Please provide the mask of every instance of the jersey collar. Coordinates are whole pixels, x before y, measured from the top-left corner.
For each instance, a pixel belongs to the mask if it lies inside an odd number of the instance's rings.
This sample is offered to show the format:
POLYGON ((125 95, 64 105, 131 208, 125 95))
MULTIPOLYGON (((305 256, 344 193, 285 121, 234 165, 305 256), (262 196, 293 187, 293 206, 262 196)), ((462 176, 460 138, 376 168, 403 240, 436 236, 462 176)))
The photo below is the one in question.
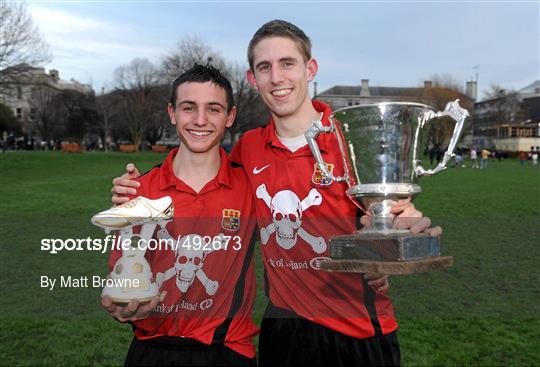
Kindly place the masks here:
MULTIPOLYGON (((178 147, 171 150, 166 158, 161 165, 159 183, 160 191, 174 185, 177 190, 195 193, 193 189, 175 176, 172 164, 175 156, 178 150, 178 147)), ((232 189, 233 183, 231 177, 231 166, 226 151, 220 146, 219 152, 221 160, 220 167, 215 178, 208 182, 199 193, 200 194, 217 188, 222 184, 232 189)))
MULTIPOLYGON (((276 133, 276 129, 274 121, 272 117, 270 121, 266 127, 264 133, 265 143, 277 148, 288 150, 280 141, 276 133)), ((320 113, 320 112, 324 113, 321 120, 324 126, 330 126, 330 122, 329 117, 331 115, 332 111, 329 105, 317 100, 312 100, 312 104, 316 111, 320 113)), ((316 138, 320 150, 325 151, 329 151, 329 143, 330 145, 333 133, 323 133, 316 138)))

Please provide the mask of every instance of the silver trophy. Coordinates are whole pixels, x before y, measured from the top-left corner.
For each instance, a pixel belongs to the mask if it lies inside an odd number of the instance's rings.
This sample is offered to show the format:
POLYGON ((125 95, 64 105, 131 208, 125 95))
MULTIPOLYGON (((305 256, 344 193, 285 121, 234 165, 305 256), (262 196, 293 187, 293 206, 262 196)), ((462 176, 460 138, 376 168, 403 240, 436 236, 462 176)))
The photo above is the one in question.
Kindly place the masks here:
POLYGON ((330 271, 365 272, 384 274, 407 274, 427 271, 453 265, 453 257, 440 257, 440 239, 426 234, 414 234, 407 230, 398 230, 393 227, 394 216, 390 211, 392 204, 397 200, 415 196, 421 192, 421 188, 416 182, 418 177, 433 175, 446 169, 446 165, 451 159, 462 130, 468 111, 460 107, 457 100, 448 103, 443 112, 436 112, 429 106, 417 103, 393 102, 347 107, 334 112, 330 117, 331 126, 323 126, 321 121, 315 121, 305 134, 321 174, 335 184, 348 184, 347 196, 371 215, 371 224, 353 234, 330 238, 330 260, 321 263, 321 269, 330 271), (455 119, 455 126, 447 149, 442 159, 434 169, 424 169, 420 164, 426 141, 427 124, 445 118, 455 119), (320 133, 332 133, 336 134, 345 169, 344 176, 336 177, 327 169, 327 165, 322 156, 315 139, 320 133))

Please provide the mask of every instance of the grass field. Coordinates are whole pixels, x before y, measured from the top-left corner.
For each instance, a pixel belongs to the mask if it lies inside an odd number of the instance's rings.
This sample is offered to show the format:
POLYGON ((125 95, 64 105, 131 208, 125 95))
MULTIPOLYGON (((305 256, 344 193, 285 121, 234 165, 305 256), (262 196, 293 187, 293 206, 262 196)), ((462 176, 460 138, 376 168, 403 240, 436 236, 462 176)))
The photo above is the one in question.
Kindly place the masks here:
MULTIPOLYGON (((421 181, 424 192, 415 201, 416 206, 445 230, 442 240, 443 252, 455 256, 455 266, 447 270, 420 275, 391 278, 391 293, 399 322, 403 364, 411 365, 540 365, 540 293, 538 264, 540 259, 540 168, 529 166, 521 167, 517 161, 490 162, 488 170, 454 169, 421 181)), ((114 322, 99 307, 99 289, 57 289, 50 291, 40 288, 40 275, 106 275, 107 255, 89 251, 48 254, 40 251, 41 238, 81 238, 104 235, 88 223, 92 214, 109 206, 111 179, 120 173, 127 161, 135 161, 142 171, 161 161, 164 155, 104 153, 64 154, 53 152, 20 152, 0 155, 0 199, 1 207, 0 282, 3 295, 0 301, 0 365, 121 365, 131 338, 131 327, 114 322)), ((262 292, 258 292, 255 317, 259 322, 266 302, 262 292)), ((258 287, 262 285, 260 260, 258 262, 258 287)))

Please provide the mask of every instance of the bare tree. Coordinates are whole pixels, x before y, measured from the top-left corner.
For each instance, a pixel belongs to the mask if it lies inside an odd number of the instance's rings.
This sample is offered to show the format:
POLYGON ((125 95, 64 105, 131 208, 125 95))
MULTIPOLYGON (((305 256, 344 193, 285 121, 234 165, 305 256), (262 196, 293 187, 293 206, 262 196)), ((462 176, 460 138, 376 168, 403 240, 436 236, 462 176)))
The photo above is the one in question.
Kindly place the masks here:
MULTIPOLYGON (((20 120, 15 116, 11 108, 1 103, 0 104, 0 133, 6 133, 19 135, 22 134, 22 129, 20 120)), ((4 138, 2 135, 0 138, 4 138)))
POLYGON ((48 45, 40 35, 38 28, 34 23, 24 4, 6 0, 0 0, 0 94, 7 96, 13 96, 16 90, 13 85, 21 82, 32 76, 29 66, 36 66, 47 62, 51 60, 51 56, 48 45))
POLYGON ((60 137, 61 129, 65 122, 62 112, 61 100, 55 97, 60 93, 57 90, 44 83, 41 83, 32 88, 32 96, 29 102, 31 107, 34 111, 34 117, 30 120, 31 128, 31 133, 38 133, 41 138, 48 143, 52 139, 56 139, 60 137))
POLYGON ((81 143, 86 134, 94 127, 99 119, 95 97, 93 93, 83 93, 78 91, 66 89, 56 95, 57 105, 61 107, 60 117, 65 123, 62 127, 62 138, 69 141, 74 142, 81 143))
POLYGON ((131 138, 136 150, 138 150, 145 137, 145 133, 149 127, 156 124, 157 112, 158 108, 164 109, 165 105, 158 106, 159 94, 157 70, 153 64, 148 60, 144 58, 136 58, 127 65, 119 67, 115 71, 115 79, 117 95, 120 97, 118 100, 122 115, 125 120, 125 128, 129 131, 131 138))
POLYGON ((169 85, 158 85, 153 88, 153 104, 152 117, 146 127, 145 134, 146 139, 150 145, 154 145, 161 139, 165 132, 165 130, 171 127, 170 121, 166 107, 169 101, 169 85))
POLYGON ((34 23, 24 4, 5 0, 0 0, 0 19, 2 19, 0 30, 0 70, 20 64, 26 64, 34 66, 48 62, 51 58, 48 45, 41 36, 37 27, 34 23))
POLYGON ((486 94, 488 100, 491 100, 492 111, 488 114, 492 124, 502 124, 516 122, 520 122, 526 119, 527 115, 526 111, 522 108, 522 104, 518 97, 518 92, 514 90, 507 90, 496 84, 490 86, 489 90, 486 94))
POLYGON ((221 54, 211 49, 204 41, 197 37, 192 36, 184 38, 178 42, 176 46, 168 55, 164 56, 161 65, 160 75, 163 83, 168 84, 178 76, 192 67, 196 63, 203 65, 209 63, 221 70, 225 70, 226 62, 221 54))
MULTIPOLYGON (((464 91, 462 84, 450 74, 435 74, 430 77, 433 83, 433 87, 424 90, 423 99, 431 106, 440 112, 444 109, 447 103, 459 99, 462 107, 468 110, 472 113, 474 106, 474 102, 462 92, 464 91)), ((433 150, 441 154, 446 148, 454 130, 455 122, 449 118, 444 118, 438 121, 433 121, 428 128, 428 140, 433 150)))
POLYGON ((116 101, 114 97, 110 94, 105 95, 103 91, 101 95, 96 97, 97 110, 99 114, 100 118, 96 122, 97 133, 101 138, 105 152, 109 150, 109 138, 111 135, 113 124, 117 115, 118 110, 116 107, 116 101))
POLYGON ((268 110, 260 98, 256 90, 251 87, 245 76, 246 67, 234 63, 230 63, 225 71, 231 83, 233 90, 234 98, 237 108, 237 117, 232 127, 227 130, 232 144, 238 134, 242 134, 246 131, 266 123, 269 117, 268 110))
POLYGON ((448 73, 444 73, 440 74, 432 74, 429 80, 431 80, 434 87, 439 88, 445 88, 453 90, 458 92, 464 94, 465 90, 464 89, 464 84, 458 80, 452 75, 448 73))

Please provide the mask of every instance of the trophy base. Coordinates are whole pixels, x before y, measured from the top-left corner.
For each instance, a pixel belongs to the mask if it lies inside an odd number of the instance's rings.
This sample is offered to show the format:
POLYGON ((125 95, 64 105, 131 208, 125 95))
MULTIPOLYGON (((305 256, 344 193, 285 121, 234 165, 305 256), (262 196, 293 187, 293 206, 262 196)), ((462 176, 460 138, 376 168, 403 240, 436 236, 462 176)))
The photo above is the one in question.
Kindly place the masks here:
POLYGON ((423 233, 417 234, 412 234, 411 232, 397 233, 359 232, 358 234, 338 236, 330 238, 330 257, 335 260, 342 260, 357 259, 381 261, 408 261, 440 256, 440 238, 431 236, 423 233))
POLYGON ((153 297, 157 296, 159 292, 158 288, 155 282, 150 282, 147 280, 141 280, 141 285, 138 287, 127 287, 109 286, 105 286, 102 291, 102 296, 109 296, 114 303, 121 304, 127 304, 136 298, 140 304, 147 303, 151 301, 153 297))
POLYGON ((136 297, 138 296, 132 296, 130 295, 127 299, 125 295, 121 296, 114 296, 110 294, 113 293, 119 293, 117 292, 109 292, 111 291, 106 292, 105 289, 102 293, 102 297, 107 295, 111 297, 112 302, 118 304, 127 304, 131 302, 132 300, 137 299, 141 305, 142 304, 149 303, 152 299, 154 297, 160 293, 152 294, 148 294, 144 296, 136 297))
POLYGON ((399 233, 360 232, 357 234, 331 237, 330 242, 330 256, 332 260, 328 260, 321 262, 320 268, 327 271, 342 272, 374 273, 388 275, 421 273, 451 266, 453 265, 453 256, 440 257, 440 238, 431 236, 427 234, 399 233))
POLYGON ((354 259, 344 260, 328 260, 320 262, 320 269, 331 272, 374 273, 384 275, 404 275, 418 273, 422 273, 449 267, 453 265, 453 256, 444 256, 442 257, 436 257, 417 260, 403 261, 381 261, 354 259))
MULTIPOLYGON (((117 298, 113 298, 115 297, 111 298, 112 302, 116 304, 125 305, 129 304, 133 299, 127 300, 128 299, 117 298)), ((138 298, 139 304, 144 304, 149 303, 152 299, 154 297, 149 297, 145 298, 139 299, 138 298)))

